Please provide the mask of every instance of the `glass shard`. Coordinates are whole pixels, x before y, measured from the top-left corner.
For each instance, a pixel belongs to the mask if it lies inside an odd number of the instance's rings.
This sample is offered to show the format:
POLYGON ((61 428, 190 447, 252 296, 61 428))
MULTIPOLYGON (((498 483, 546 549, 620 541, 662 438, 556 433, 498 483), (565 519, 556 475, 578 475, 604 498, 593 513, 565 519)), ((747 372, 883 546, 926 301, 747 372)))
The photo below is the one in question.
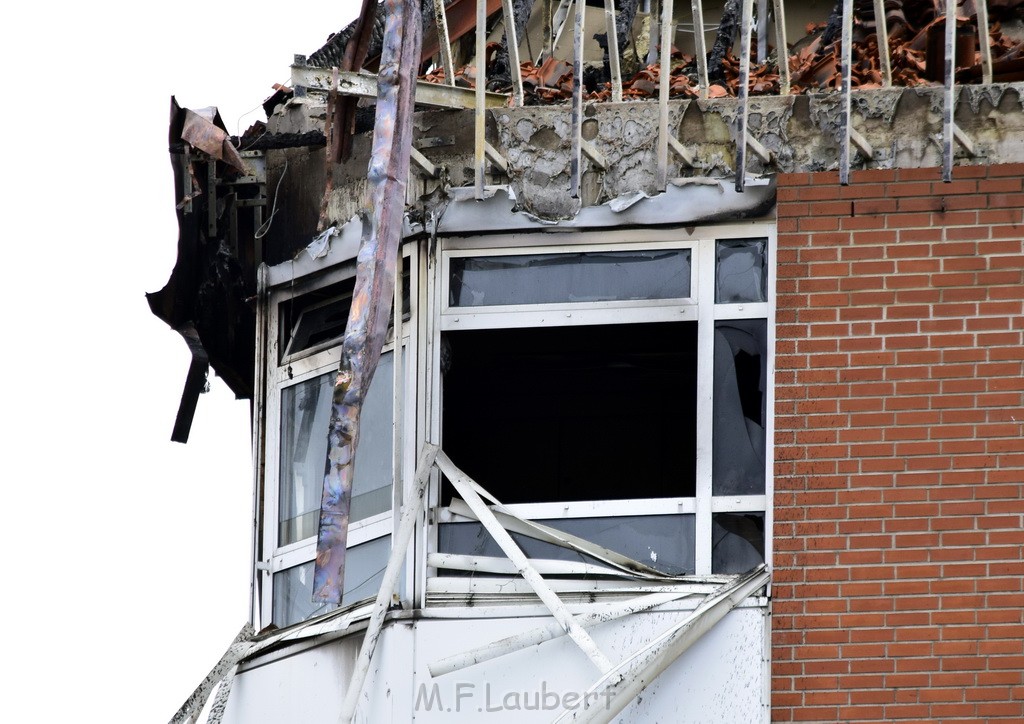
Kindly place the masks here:
POLYGON ((733 239, 718 241, 716 253, 715 296, 716 303, 731 303, 762 302, 766 301, 767 275, 766 252, 766 239, 733 239))
POLYGON ((764 513, 717 513, 713 515, 712 536, 712 574, 729 574, 744 573, 764 562, 765 537, 764 524, 764 513))
POLYGON ((766 345, 767 332, 766 319, 754 320, 734 320, 716 323, 714 353, 712 474, 714 495, 759 495, 765 493, 766 403, 766 345))

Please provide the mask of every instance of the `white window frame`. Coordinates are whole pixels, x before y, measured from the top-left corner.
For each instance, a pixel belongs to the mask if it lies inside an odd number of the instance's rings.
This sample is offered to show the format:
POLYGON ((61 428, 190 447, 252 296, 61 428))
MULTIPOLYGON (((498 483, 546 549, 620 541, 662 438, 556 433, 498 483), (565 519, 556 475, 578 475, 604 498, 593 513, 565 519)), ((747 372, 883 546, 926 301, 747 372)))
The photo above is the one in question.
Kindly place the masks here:
MULTIPOLYGON (((439 360, 440 332, 464 329, 490 329, 678 321, 696 321, 698 338, 697 379, 697 430, 696 493, 694 497, 580 501, 506 505, 516 515, 537 520, 548 519, 692 513, 695 517, 695 575, 708 576, 712 571, 712 515, 717 512, 764 513, 765 563, 772 565, 775 310, 777 237, 775 223, 762 221, 682 229, 607 230, 600 232, 544 233, 443 238, 439 240, 438 262, 428 269, 427 280, 432 289, 426 314, 433 327, 427 330, 430 397, 443 402, 439 360), (497 307, 453 307, 449 305, 450 262, 452 258, 570 252, 691 249, 691 296, 684 299, 510 305, 497 307), (712 426, 709 412, 713 403, 714 333, 717 320, 765 319, 767 331, 766 390, 766 449, 765 494, 712 496, 712 426), (715 304, 716 243, 723 239, 767 238, 767 301, 762 303, 715 304)), ((425 551, 437 551, 439 523, 470 521, 440 506, 440 480, 435 474, 429 502, 434 511, 423 542, 425 551)), ((465 587, 465 578, 446 577, 422 564, 421 590, 457 592, 465 587)), ((433 439, 445 446, 441 434, 441 404, 430 405, 427 423, 433 439)), ((486 489, 488 481, 478 481, 486 489)), ((425 596, 418 603, 426 606, 425 596)))
MULTIPOLYGON (((347 260, 314 275, 280 284, 270 291, 267 302, 266 387, 264 391, 265 409, 265 447, 262 484, 264 505, 262 518, 259 522, 263 559, 257 563, 257 575, 262 576, 260 591, 260 618, 265 624, 273 622, 274 574, 315 560, 317 540, 315 536, 281 546, 277 546, 280 485, 281 403, 283 390, 323 374, 337 371, 340 358, 342 339, 314 345, 308 349, 282 357, 280 309, 283 303, 355 276, 355 260, 347 260)), ((394 463, 392 473, 392 506, 389 510, 349 524, 347 546, 351 548, 395 533, 401 503, 403 481, 409 479, 414 462, 408 452, 412 447, 401 442, 414 439, 416 406, 405 401, 415 399, 417 320, 417 288, 420 275, 415 244, 403 247, 399 276, 407 268, 410 278, 409 318, 401 324, 403 355, 395 357, 395 376, 402 375, 402 386, 395 385, 394 421, 392 443, 394 463)), ((395 351, 394 329, 390 328, 381 354, 395 351)))

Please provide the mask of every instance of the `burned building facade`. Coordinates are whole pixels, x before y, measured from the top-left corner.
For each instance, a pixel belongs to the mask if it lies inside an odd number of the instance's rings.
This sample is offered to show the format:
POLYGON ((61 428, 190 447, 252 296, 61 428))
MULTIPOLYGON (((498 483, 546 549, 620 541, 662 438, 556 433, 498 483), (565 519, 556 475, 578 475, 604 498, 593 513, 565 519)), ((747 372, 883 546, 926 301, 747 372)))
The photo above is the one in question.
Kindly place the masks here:
POLYGON ((253 403, 254 531, 251 621, 174 720, 206 714, 213 721, 778 721, 1021 720, 1024 708, 1024 87, 1017 80, 1016 4, 839 3, 834 10, 751 1, 701 5, 456 2, 416 7, 367 3, 360 20, 292 67, 292 84, 267 99, 268 121, 231 140, 214 114, 172 108, 171 149, 178 189, 179 259, 167 288, 149 298, 155 313, 183 334, 194 354, 174 435, 185 437, 208 364, 253 403))

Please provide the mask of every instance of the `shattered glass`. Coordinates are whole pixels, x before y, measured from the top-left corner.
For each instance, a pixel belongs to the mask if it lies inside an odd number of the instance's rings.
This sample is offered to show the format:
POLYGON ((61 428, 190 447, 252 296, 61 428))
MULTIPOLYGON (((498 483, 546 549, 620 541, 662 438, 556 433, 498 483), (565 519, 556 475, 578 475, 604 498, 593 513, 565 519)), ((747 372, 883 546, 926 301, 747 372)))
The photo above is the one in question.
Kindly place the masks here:
MULTIPOLYGON (((287 626, 334 609, 336 605, 312 600, 314 565, 311 561, 274 574, 273 587, 273 622, 280 627, 287 626)), ((385 536, 347 549, 344 577, 342 605, 347 605, 363 599, 375 596, 381 584, 391 549, 391 536, 385 536)))
POLYGON ((712 463, 713 495, 760 495, 765 493, 766 444, 767 334, 766 319, 753 320, 734 320, 717 322, 715 326, 713 399, 712 463))
POLYGON ((451 258, 449 304, 453 307, 469 307, 503 305, 592 302, 622 300, 645 300, 686 298, 690 296, 690 249, 601 252, 586 252, 451 258))
MULTIPOLYGON (((693 574, 695 570, 695 526, 694 515, 627 516, 540 520, 536 522, 558 529, 622 554, 655 569, 671 575, 693 574)), ((439 552, 463 555, 505 557, 498 545, 480 523, 474 522, 445 523, 439 526, 439 552)), ((607 567, 607 564, 572 550, 512 532, 512 538, 528 557, 583 562, 607 567)), ((469 575, 459 572, 446 570, 444 575, 469 575)))
MULTIPOLYGON (((328 442, 327 438, 335 376, 330 372, 283 389, 281 395, 281 443, 278 547, 315 536, 317 532, 328 442)), ((393 389, 393 353, 387 352, 382 355, 362 409, 362 425, 356 459, 349 521, 355 522, 391 509, 393 389)))
POLYGON ((716 250, 715 299, 716 303, 748 303, 765 302, 767 291, 766 239, 742 239, 718 240, 716 250))
POLYGON ((713 515, 712 530, 712 574, 729 574, 744 573, 764 562, 765 538, 765 520, 764 513, 717 513, 713 515))

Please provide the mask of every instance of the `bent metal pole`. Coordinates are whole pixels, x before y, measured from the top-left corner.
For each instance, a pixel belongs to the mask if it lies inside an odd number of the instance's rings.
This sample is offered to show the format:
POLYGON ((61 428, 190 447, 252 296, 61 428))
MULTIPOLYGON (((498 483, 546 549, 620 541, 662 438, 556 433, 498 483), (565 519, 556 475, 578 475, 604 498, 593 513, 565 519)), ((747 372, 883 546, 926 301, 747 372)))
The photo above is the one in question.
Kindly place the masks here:
POLYGON ((410 155, 416 72, 421 50, 420 6, 416 1, 386 0, 387 15, 378 81, 378 92, 372 150, 368 171, 368 189, 363 208, 363 236, 357 258, 356 281, 333 396, 321 506, 313 590, 315 600, 341 603, 355 453, 358 441, 360 411, 370 385, 386 336, 394 289, 398 250, 402 229, 410 155))

